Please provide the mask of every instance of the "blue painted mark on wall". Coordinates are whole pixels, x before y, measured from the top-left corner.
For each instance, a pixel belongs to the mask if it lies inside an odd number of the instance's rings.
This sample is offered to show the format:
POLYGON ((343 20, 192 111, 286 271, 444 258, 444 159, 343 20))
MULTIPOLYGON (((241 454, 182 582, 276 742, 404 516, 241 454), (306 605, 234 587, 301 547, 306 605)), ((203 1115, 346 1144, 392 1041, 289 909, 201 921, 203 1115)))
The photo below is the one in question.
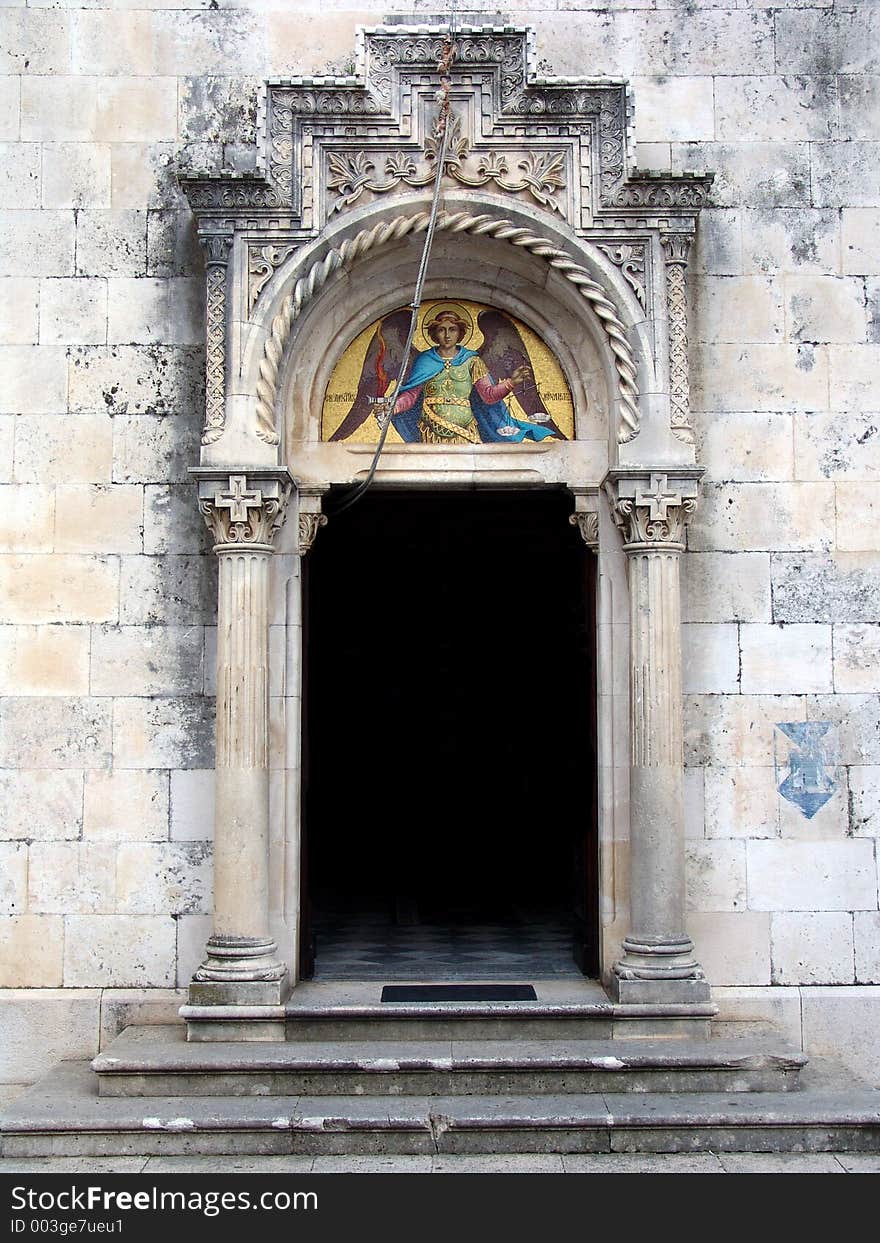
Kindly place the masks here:
POLYGON ((833 743, 831 728, 833 722, 825 721, 808 722, 779 722, 776 727, 789 743, 776 746, 775 762, 778 792, 801 811, 805 818, 810 819, 828 802, 838 787, 828 768, 831 757, 829 753, 833 743))

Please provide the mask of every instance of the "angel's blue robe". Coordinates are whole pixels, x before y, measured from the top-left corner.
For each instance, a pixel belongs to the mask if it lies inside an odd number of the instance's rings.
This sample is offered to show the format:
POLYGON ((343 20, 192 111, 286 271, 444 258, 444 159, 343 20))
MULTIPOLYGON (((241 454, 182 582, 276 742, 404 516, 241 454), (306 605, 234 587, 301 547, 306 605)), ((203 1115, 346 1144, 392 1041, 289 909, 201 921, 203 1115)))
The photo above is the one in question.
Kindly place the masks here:
MULTIPOLYGON (((471 386, 470 401, 482 442, 517 443, 527 439, 538 441, 555 434, 551 429, 514 419, 503 400, 489 405, 483 401, 475 386, 471 386), (501 435, 498 429, 503 426, 516 428, 513 435, 501 435)), ((436 347, 416 354, 408 376, 399 393, 421 386, 443 371, 446 361, 438 354, 436 347)), ((418 426, 422 411, 422 393, 416 402, 409 410, 393 416, 392 423, 405 442, 413 443, 422 442, 418 426)), ((458 352, 450 361, 453 366, 458 366, 479 354, 460 346, 458 352)))

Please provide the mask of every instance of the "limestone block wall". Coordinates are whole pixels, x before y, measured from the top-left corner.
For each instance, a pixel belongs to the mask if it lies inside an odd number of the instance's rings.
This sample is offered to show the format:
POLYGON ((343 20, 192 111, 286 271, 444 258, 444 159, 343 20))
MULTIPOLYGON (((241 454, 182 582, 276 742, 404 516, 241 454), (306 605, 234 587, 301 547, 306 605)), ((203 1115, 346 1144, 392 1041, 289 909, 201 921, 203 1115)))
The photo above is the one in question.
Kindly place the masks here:
MULTIPOLYGON (((81 1055, 134 1013, 172 1013, 209 927, 215 565, 184 471, 196 459, 203 404, 203 274, 188 215, 171 173, 177 165, 247 168, 254 155, 257 83, 268 76, 349 68, 356 23, 431 19, 438 0, 219 0, 52 0, 51 5, 9 0, 0 8, 0 879, 0 978, 14 1035, 0 1081, 25 1082, 60 1054, 81 1055)), ((644 168, 716 171, 712 206, 704 211, 690 278, 692 411, 706 481, 685 560, 685 690, 691 930, 727 1017, 746 1023, 774 1020, 809 1047, 838 1043, 880 1072, 880 924, 877 846, 880 780, 880 543, 877 519, 880 448, 880 7, 851 0, 536 0, 503 10, 503 20, 535 25, 541 67, 560 74, 600 73, 632 79, 639 161, 644 168), (777 788, 810 753, 822 763, 805 777, 832 795, 810 818, 777 788), (777 727, 824 722, 826 731, 794 730, 804 749, 777 727)), ((493 20, 498 4, 472 2, 462 19, 493 20)))

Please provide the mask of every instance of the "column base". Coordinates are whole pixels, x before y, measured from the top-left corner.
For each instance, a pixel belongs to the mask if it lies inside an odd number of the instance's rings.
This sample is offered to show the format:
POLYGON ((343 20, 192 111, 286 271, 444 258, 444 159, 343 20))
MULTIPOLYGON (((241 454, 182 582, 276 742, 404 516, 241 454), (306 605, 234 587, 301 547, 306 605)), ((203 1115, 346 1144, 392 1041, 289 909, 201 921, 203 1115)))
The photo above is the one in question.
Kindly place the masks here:
POLYGON ((239 986, 246 986, 239 992, 245 1004, 260 1004, 265 994, 266 1004, 278 1004, 279 991, 283 1000, 290 990, 286 965, 278 958, 276 942, 270 938, 241 937, 213 934, 206 943, 206 959, 195 972, 190 988, 190 993, 195 988, 218 985, 227 990, 225 996, 232 997, 239 986))
POLYGON ((649 937, 632 934, 623 941, 624 956, 614 965, 611 981, 612 997, 618 1002, 632 1004, 698 1004, 710 1001, 710 989, 702 968, 695 958, 693 942, 688 936, 649 937))

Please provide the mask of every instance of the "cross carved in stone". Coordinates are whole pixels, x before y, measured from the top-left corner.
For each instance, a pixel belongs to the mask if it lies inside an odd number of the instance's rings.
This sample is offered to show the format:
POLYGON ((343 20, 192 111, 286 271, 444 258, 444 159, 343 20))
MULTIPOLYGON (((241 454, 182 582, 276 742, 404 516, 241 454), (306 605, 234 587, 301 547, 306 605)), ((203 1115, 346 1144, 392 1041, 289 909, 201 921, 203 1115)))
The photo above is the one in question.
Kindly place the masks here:
POLYGON ((641 484, 637 484, 634 501, 637 506, 649 508, 650 519, 663 521, 667 519, 668 508, 681 506, 682 500, 680 492, 667 490, 667 475, 652 472, 650 478, 650 491, 644 491, 641 484))
POLYGON ((229 476, 229 491, 219 491, 215 496, 214 504, 217 509, 230 509, 230 523, 242 523, 247 521, 249 509, 262 507, 263 500, 261 491, 257 489, 248 491, 246 487, 246 477, 242 475, 229 476))

